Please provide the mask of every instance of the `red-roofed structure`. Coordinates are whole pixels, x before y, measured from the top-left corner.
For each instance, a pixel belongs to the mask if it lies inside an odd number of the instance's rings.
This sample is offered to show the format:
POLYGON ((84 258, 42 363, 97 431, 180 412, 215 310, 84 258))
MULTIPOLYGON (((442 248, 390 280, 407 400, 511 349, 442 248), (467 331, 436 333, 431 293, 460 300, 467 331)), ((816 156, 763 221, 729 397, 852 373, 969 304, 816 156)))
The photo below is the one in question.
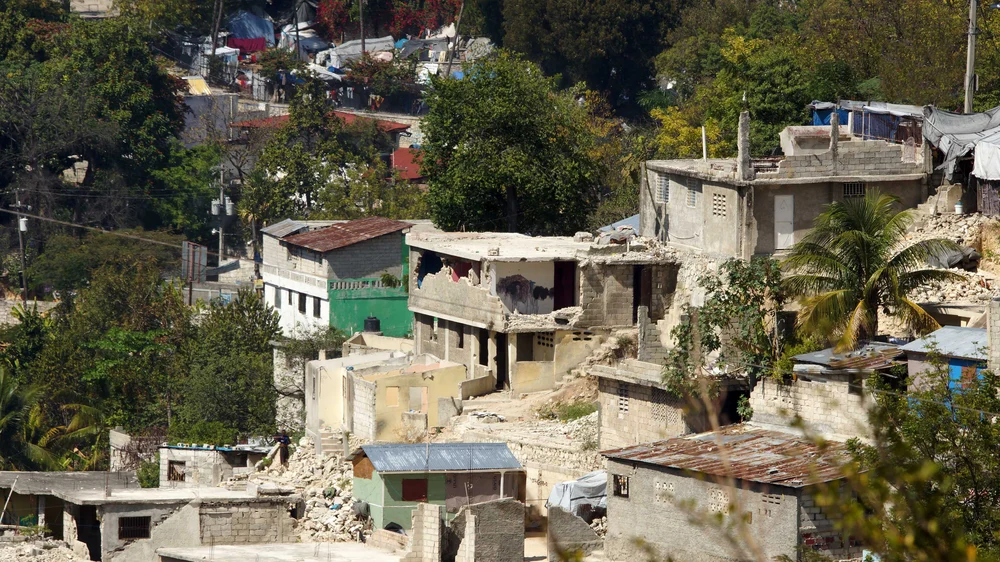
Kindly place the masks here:
MULTIPOLYGON (((379 128, 386 133, 402 133, 409 129, 410 125, 394 121, 374 118, 341 111, 333 111, 332 115, 342 120, 345 124, 349 125, 353 124, 359 119, 369 119, 374 120, 379 128)), ((258 119, 254 119, 235 122, 231 123, 231 126, 237 128, 278 128, 283 126, 289 122, 289 115, 281 115, 258 119)))
POLYGON ((360 242, 409 228, 413 224, 380 217, 370 217, 342 223, 334 224, 327 227, 282 238, 282 242, 306 248, 317 252, 324 253, 360 242))
POLYGON ((408 147, 403 147, 394 151, 392 155, 392 164, 393 168, 399 171, 401 179, 409 181, 414 181, 424 179, 420 169, 422 161, 422 152, 418 150, 408 147))

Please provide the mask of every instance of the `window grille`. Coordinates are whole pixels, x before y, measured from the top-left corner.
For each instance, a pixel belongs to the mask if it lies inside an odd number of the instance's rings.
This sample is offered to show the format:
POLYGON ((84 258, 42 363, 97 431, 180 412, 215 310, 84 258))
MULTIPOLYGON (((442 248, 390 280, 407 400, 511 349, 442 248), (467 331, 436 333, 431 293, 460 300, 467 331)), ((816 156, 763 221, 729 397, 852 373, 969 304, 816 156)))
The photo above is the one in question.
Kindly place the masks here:
POLYGON ((865 196, 866 192, 866 184, 860 182, 843 183, 843 196, 845 199, 852 198, 860 198, 865 196))
POLYGON ((536 333, 536 343, 541 347, 554 348, 554 333, 536 333))
POLYGON ((688 177, 690 178, 686 178, 687 192, 687 198, 686 203, 687 207, 694 207, 697 205, 698 193, 702 191, 702 186, 700 180, 688 177))
POLYGON ((620 475, 613 475, 613 490, 614 496, 628 498, 629 496, 629 487, 630 479, 628 476, 620 475))
POLYGON ((629 407, 629 395, 627 383, 619 382, 618 385, 618 407, 619 419, 627 415, 629 407))
POLYGON ((143 517, 120 517, 118 520, 118 540, 141 539, 150 538, 150 533, 151 517, 145 516, 143 517))
POLYGON ((670 192, 669 183, 669 177, 665 174, 657 174, 657 188, 656 192, 657 196, 657 202, 662 203, 669 203, 670 192))

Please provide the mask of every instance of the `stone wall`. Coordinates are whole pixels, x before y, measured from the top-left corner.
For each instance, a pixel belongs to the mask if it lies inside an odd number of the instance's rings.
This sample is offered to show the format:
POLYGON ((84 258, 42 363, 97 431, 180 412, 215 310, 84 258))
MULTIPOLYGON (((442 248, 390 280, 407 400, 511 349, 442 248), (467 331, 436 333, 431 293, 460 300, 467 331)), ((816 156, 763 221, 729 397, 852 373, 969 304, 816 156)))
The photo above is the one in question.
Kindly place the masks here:
POLYGON ((255 501, 215 503, 211 502, 202 503, 199 510, 200 536, 202 544, 265 544, 286 542, 294 540, 294 520, 289 514, 288 500, 263 500, 259 499, 255 501))
POLYGON ((402 562, 440 562, 442 553, 442 523, 444 516, 444 506, 425 503, 419 503, 413 511, 409 543, 406 553, 402 558, 402 562))
POLYGON ((800 416, 808 429, 830 438, 866 437, 869 433, 867 410, 873 402, 868 392, 862 389, 860 379, 855 387, 848 383, 848 375, 833 375, 824 378, 800 376, 797 380, 787 384, 780 384, 766 378, 759 381, 750 396, 750 404, 753 409, 752 423, 765 427, 778 428, 787 427, 795 415, 800 416))
POLYGON ((989 301, 987 308, 987 329, 988 347, 987 351, 988 359, 988 368, 995 373, 1000 371, 1000 299, 996 298, 989 301))
MULTIPOLYGON (((15 325, 20 323, 13 313, 14 308, 22 306, 22 301, 18 299, 6 299, 0 301, 0 325, 15 325)), ((26 307, 30 310, 36 306, 40 313, 46 313, 59 304, 57 302, 37 301, 29 301, 26 307)))
POLYGON ((803 549, 810 549, 821 555, 835 560, 852 559, 860 559, 863 554, 863 549, 860 543, 852 537, 846 536, 836 528, 836 520, 831 518, 824 508, 817 505, 814 496, 804 489, 799 498, 799 525, 800 539, 803 549))

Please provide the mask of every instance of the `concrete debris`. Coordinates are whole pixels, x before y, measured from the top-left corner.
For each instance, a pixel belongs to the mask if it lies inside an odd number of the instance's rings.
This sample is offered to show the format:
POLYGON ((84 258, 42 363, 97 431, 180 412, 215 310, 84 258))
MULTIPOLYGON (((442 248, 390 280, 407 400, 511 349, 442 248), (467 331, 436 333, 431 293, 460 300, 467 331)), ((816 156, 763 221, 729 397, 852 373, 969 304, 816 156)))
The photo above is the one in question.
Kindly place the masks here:
POLYGON ((305 511, 296 528, 300 542, 359 542, 371 533, 371 527, 354 515, 355 500, 352 495, 353 483, 353 468, 350 462, 344 462, 340 455, 317 456, 311 442, 304 438, 290 455, 287 467, 283 467, 276 461, 264 471, 251 475, 249 485, 281 488, 292 487, 300 493, 305 503, 305 511))
POLYGON ((603 538, 606 534, 607 530, 607 516, 602 516, 604 517, 595 518, 590 524, 591 527, 598 536, 603 538))
POLYGON ((484 423, 501 423, 506 421, 506 418, 502 415, 491 412, 480 411, 470 412, 470 416, 484 423))
POLYGON ((0 562, 20 562, 24 561, 41 562, 84 562, 90 558, 81 557, 74 553, 64 542, 50 539, 32 539, 16 542, 7 542, 8 536, 0 537, 0 562))
POLYGON ((908 242, 937 238, 947 239, 964 246, 975 248, 980 247, 980 235, 983 225, 1000 220, 995 217, 990 217, 980 214, 968 214, 958 215, 950 213, 935 215, 927 215, 923 220, 919 220, 912 226, 906 237, 908 242))
POLYGON ((588 415, 568 422, 563 426, 563 433, 573 440, 582 443, 597 443, 598 431, 598 412, 596 411, 588 415))

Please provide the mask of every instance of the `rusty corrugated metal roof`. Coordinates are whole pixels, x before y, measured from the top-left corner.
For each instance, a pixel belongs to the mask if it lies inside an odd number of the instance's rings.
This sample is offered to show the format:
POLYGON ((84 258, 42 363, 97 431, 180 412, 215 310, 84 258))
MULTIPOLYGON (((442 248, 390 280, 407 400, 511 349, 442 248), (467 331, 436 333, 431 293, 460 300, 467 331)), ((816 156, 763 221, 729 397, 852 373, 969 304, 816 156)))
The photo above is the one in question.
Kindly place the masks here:
POLYGON ((307 248, 319 252, 326 252, 408 228, 413 224, 380 217, 369 217, 333 225, 320 229, 284 237, 282 241, 290 244, 307 248))
POLYGON ((895 344, 878 342, 868 342, 857 349, 846 352, 836 353, 832 347, 820 351, 797 355, 793 357, 797 362, 817 364, 834 371, 843 370, 865 370, 870 371, 889 367, 895 364, 894 359, 904 354, 895 344))
POLYGON ((738 425, 723 428, 715 432, 648 443, 602 452, 604 456, 618 461, 637 462, 716 476, 796 488, 842 478, 841 466, 850 459, 842 443, 829 442, 824 451, 815 443, 794 435, 738 425))

